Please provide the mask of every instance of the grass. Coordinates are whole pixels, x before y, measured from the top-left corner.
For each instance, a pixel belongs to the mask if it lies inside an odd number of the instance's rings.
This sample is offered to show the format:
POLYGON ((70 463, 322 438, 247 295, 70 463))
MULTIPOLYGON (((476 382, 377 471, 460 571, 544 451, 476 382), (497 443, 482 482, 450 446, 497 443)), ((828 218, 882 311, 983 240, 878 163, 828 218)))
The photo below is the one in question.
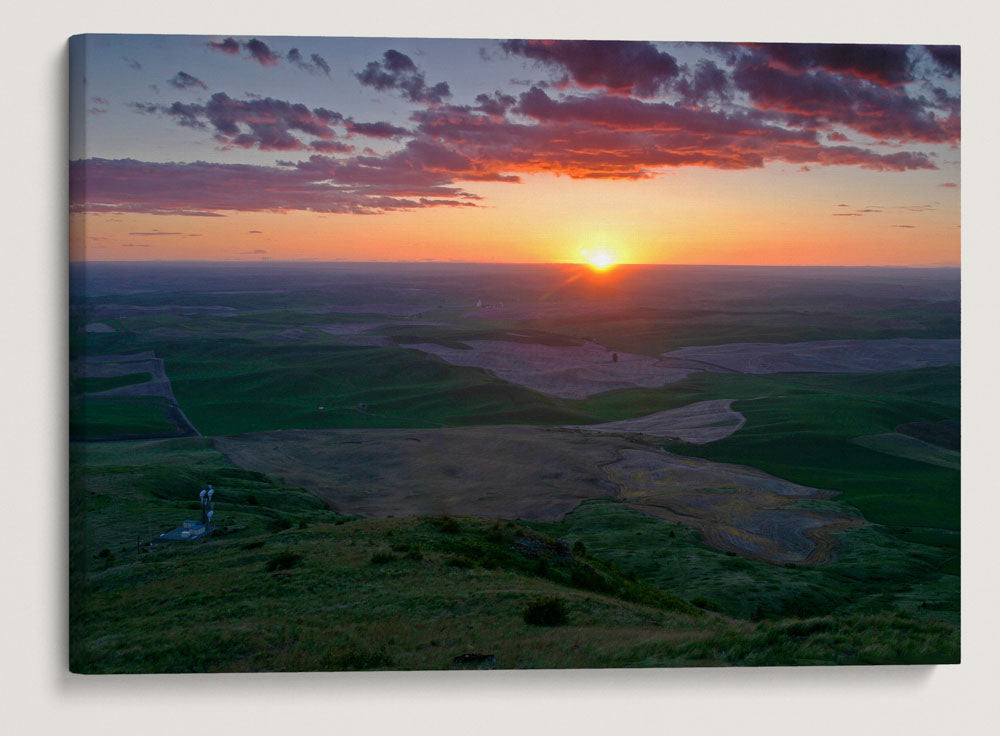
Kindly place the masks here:
MULTIPOLYGON (((957 656, 957 634, 950 624, 907 616, 850 617, 821 625, 797 622, 740 622, 591 591, 507 566, 448 566, 448 554, 437 548, 457 539, 418 519, 387 519, 310 526, 308 530, 283 533, 276 542, 296 555, 297 563, 269 573, 264 566, 274 553, 228 537, 158 550, 91 573, 75 624, 71 668, 79 672, 171 672, 372 669, 446 669, 458 657, 471 652, 495 656, 497 667, 603 667, 702 664, 797 664, 818 662, 953 661, 957 656), (388 537, 430 550, 420 561, 399 557, 371 566, 371 546, 388 537), (524 622, 525 611, 537 601, 554 598, 561 600, 567 618, 562 626, 539 626, 524 622), (796 626, 788 636, 779 626, 796 626)), ((483 540, 492 526, 485 521, 462 520, 461 538, 483 540)))
POLYGON ((168 405, 164 399, 157 397, 127 398, 87 398, 73 398, 70 407, 70 436, 82 439, 115 436, 133 436, 137 437, 174 434, 178 432, 176 425, 168 418, 168 405))
POLYGON ((923 538, 911 532, 901 536, 881 527, 867 527, 840 533, 836 561, 818 567, 782 566, 730 555, 702 544, 696 531, 628 509, 624 504, 612 501, 585 501, 560 523, 532 522, 528 526, 548 535, 584 543, 588 552, 616 568, 622 574, 668 591, 698 607, 746 619, 862 614, 877 612, 921 613, 921 603, 933 605, 939 615, 957 623, 959 607, 958 577, 941 568, 957 556, 954 548, 937 549, 947 540, 923 538), (912 595, 919 587, 925 598, 912 595))
POLYGON ((933 421, 956 417, 958 412, 935 383, 957 384, 957 370, 928 369, 897 374, 878 374, 881 393, 875 391, 875 381, 860 382, 858 388, 849 388, 843 377, 802 378, 786 379, 786 394, 736 402, 733 408, 747 416, 747 424, 736 434, 707 446, 668 447, 682 453, 719 461, 749 465, 797 483, 842 491, 841 500, 860 509, 868 520, 885 525, 938 527, 950 530, 958 529, 960 478, 958 470, 932 466, 909 459, 890 456, 854 444, 855 437, 891 432, 900 423, 917 419, 933 421), (915 398, 919 385, 932 384, 928 394, 935 400, 915 398), (891 382, 898 374, 904 381, 901 387, 892 387, 891 382), (913 373, 923 373, 924 381, 916 381, 913 373))
POLYGON ((299 428, 440 426, 479 423, 569 423, 589 420, 588 416, 541 394, 501 381, 480 370, 450 365, 418 351, 395 348, 373 348, 329 344, 263 345, 237 341, 197 340, 159 344, 155 349, 163 359, 179 402, 192 422, 205 434, 228 434, 275 429, 299 428))
POLYGON ((310 494, 227 464, 206 438, 74 445, 71 484, 71 659, 74 672, 155 672, 445 668, 469 652, 496 656, 496 667, 586 667, 955 661, 957 657, 957 578, 941 568, 955 557, 872 529, 852 531, 838 562, 824 568, 783 568, 732 557, 702 546, 691 531, 633 512, 614 502, 588 502, 559 524, 505 522, 448 517, 351 520, 326 509, 310 494), (198 489, 208 481, 215 486, 217 533, 200 542, 136 547, 136 542, 190 517, 198 489), (534 600, 556 598, 563 602, 567 623, 553 627, 525 623, 524 613, 534 600), (721 610, 723 619, 699 609, 721 610))
MULTIPOLYGON (((350 347, 315 328, 333 322, 384 320, 384 316, 338 313, 335 305, 395 301, 399 295, 370 279, 327 287, 303 273, 294 291, 253 294, 218 293, 210 280, 197 290, 198 269, 179 267, 176 285, 151 292, 138 275, 133 294, 91 297, 90 304, 228 306, 245 311, 230 316, 151 313, 106 319, 117 333, 81 333, 71 318, 70 356, 154 350, 163 360, 182 409, 205 435, 297 428, 466 426, 472 424, 579 424, 628 418, 708 399, 733 398, 748 424, 731 437, 711 445, 665 444, 673 452, 754 466, 794 482, 842 491, 833 502, 807 502, 828 509, 858 508, 873 525, 841 533, 837 561, 820 567, 774 566, 709 549, 693 531, 603 500, 584 503, 558 524, 443 517, 357 520, 337 513, 311 494, 271 477, 233 466, 204 438, 71 445, 71 667, 82 672, 445 669, 469 653, 492 657, 496 667, 587 667, 955 662, 959 659, 959 472, 856 445, 856 438, 908 431, 957 450, 959 368, 939 368, 869 375, 696 375, 661 388, 612 391, 583 400, 558 400, 398 345, 410 339, 456 345, 467 339, 494 339, 513 329, 529 341, 561 346, 589 336, 615 350, 653 355, 684 345, 861 337, 958 337, 958 302, 921 306, 904 299, 874 306, 871 299, 833 309, 830 294, 774 292, 761 312, 759 300, 727 296, 711 308, 628 311, 598 319, 467 320, 462 327, 386 326, 376 331, 398 344, 390 347, 350 347), (199 514, 197 491, 214 484, 218 531, 200 542, 148 545, 149 539, 199 514), (528 622, 526 612, 560 608, 555 627, 528 622), (279 338, 290 327, 299 339, 279 338)), ((149 379, 141 375, 73 382, 72 432, 79 437, 152 435, 174 431, 162 402, 145 399, 92 400, 79 395, 149 379)), ((427 310, 455 318, 477 297, 532 303, 542 291, 530 269, 519 269, 504 295, 488 279, 449 287, 448 296, 427 297, 427 310)), ((566 298, 603 299, 602 286, 583 277, 567 286, 566 298)), ((643 277, 639 270, 621 269, 622 284, 643 277)))
POLYGON ((92 377, 78 378, 71 381, 71 394, 75 394, 87 392, 102 392, 125 386, 145 383, 152 380, 152 374, 148 372, 141 372, 113 377, 92 377))
POLYGON ((887 433, 854 438, 852 442, 862 447, 886 454, 955 470, 960 470, 960 454, 952 450, 946 449, 900 433, 887 433))

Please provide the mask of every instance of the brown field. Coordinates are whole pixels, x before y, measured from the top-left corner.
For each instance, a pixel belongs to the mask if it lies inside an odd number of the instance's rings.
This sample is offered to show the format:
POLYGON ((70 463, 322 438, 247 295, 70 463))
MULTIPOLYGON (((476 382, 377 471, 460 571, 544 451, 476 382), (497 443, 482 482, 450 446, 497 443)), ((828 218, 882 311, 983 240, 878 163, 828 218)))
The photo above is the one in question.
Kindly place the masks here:
POLYGON ((467 349, 448 347, 434 343, 406 344, 411 348, 432 354, 452 364, 482 368, 491 372, 500 378, 546 394, 563 398, 581 398, 615 389, 660 386, 686 378, 694 370, 648 356, 619 352, 617 362, 613 361, 614 352, 596 343, 589 342, 576 346, 557 346, 496 340, 466 340, 467 349))
POLYGON ((639 433, 655 437, 672 438, 695 444, 705 444, 728 437, 745 424, 745 416, 731 409, 732 399, 719 399, 692 403, 686 406, 631 419, 599 424, 575 426, 571 428, 600 432, 621 433, 639 433))
POLYGON ((881 340, 837 340, 782 344, 772 343, 739 343, 709 346, 686 347, 663 354, 665 360, 695 361, 707 365, 703 370, 722 369, 733 372, 755 374, 812 372, 825 373, 866 373, 903 370, 937 366, 958 365, 960 361, 960 341, 956 339, 923 339, 897 338, 881 340))
POLYGON ((698 529, 708 545, 775 563, 819 564, 833 558, 835 544, 830 532, 865 523, 852 516, 794 508, 798 499, 830 499, 835 493, 794 484, 752 468, 683 457, 612 435, 594 435, 568 428, 507 426, 446 429, 299 430, 266 432, 215 438, 215 446, 235 463, 310 490, 339 512, 370 517, 421 515, 445 515, 559 521, 585 499, 617 498, 634 509, 698 529))

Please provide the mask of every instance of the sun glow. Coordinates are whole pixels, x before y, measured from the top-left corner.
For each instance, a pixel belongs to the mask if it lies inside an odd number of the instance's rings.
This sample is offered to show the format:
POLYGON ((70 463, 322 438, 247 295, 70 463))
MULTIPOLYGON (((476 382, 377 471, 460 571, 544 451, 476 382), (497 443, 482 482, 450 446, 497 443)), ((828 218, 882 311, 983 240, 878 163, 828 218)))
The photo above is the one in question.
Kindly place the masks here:
POLYGON ((599 271, 603 271, 608 269, 615 265, 614 259, 610 253, 602 250, 603 251, 597 251, 589 255, 589 263, 592 268, 599 271))

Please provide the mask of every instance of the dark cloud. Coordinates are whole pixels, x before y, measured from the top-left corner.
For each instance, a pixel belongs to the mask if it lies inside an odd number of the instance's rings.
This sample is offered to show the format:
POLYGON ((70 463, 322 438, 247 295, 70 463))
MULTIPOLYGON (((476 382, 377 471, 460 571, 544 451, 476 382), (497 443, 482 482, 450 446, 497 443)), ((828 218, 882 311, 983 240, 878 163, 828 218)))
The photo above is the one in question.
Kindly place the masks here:
POLYGON ((713 97, 721 101, 729 99, 731 85, 727 74, 711 60, 703 59, 697 62, 693 74, 680 78, 676 85, 676 90, 680 94, 682 103, 689 106, 704 104, 713 97))
POLYGON ((355 75, 360 83, 380 91, 397 90, 408 100, 415 103, 440 104, 452 95, 447 82, 440 82, 432 86, 427 85, 424 74, 419 71, 410 57, 400 52, 390 49, 383 54, 382 61, 370 61, 363 70, 355 75))
POLYGON ((306 61, 301 52, 297 48, 293 48, 287 53, 287 58, 289 62, 301 69, 315 75, 330 75, 331 68, 324 58, 317 54, 311 54, 309 61, 306 61))
POLYGON ((142 69, 142 64, 138 61, 133 58, 129 57, 121 57, 131 69, 137 71, 142 69))
POLYGON ((150 244, 132 243, 126 243, 121 245, 124 247, 135 247, 146 248, 150 247, 150 244))
POLYGON ((410 132, 404 128, 393 125, 387 122, 363 123, 359 123, 349 119, 345 121, 346 127, 349 133, 370 137, 379 138, 396 138, 410 134, 410 132))
POLYGON ((794 72, 802 72, 819 69, 840 74, 846 74, 883 85, 892 86, 914 81, 914 66, 908 45, 848 44, 760 43, 745 45, 766 55, 768 65, 794 72))
POLYGON ((858 79, 824 72, 792 73, 765 63, 758 57, 749 57, 734 71, 733 78, 737 87, 748 94, 751 102, 757 109, 780 117, 785 124, 806 128, 819 128, 835 125, 848 127, 876 139, 914 141, 931 143, 956 142, 960 136, 960 122, 953 110, 946 116, 936 115, 934 105, 926 99, 909 97, 904 90, 885 87, 858 79))
MULTIPOLYGON (((508 42, 509 51, 566 71, 561 89, 536 85, 516 96, 501 91, 476 95, 470 104, 449 104, 447 84, 428 86, 413 58, 391 49, 356 75, 361 83, 378 90, 392 90, 418 105, 405 128, 397 121, 360 122, 330 109, 251 95, 239 100, 218 92, 205 103, 135 104, 137 112, 167 116, 181 126, 202 130, 222 147, 308 152, 308 159, 263 166, 91 159, 71 165, 74 211, 171 213, 216 217, 232 211, 311 211, 329 213, 373 214, 435 206, 475 206, 479 197, 461 188, 466 181, 519 182, 524 175, 547 173, 582 179, 639 179, 660 176, 666 169, 688 166, 728 169, 758 168, 777 162, 808 170, 816 166, 853 166, 885 172, 936 168, 932 153, 903 149, 902 143, 958 143, 957 97, 931 84, 900 85, 895 81, 905 68, 872 54, 849 65, 828 51, 733 47, 731 70, 707 59, 682 69, 670 65, 652 44, 610 43, 608 56, 585 64, 575 42, 508 42), (397 142, 358 152, 343 139, 344 134, 397 142), (853 145, 843 131, 867 135, 888 147, 853 145), (908 96, 916 88, 925 96, 908 96)), ((900 213, 922 209, 866 207, 833 215, 857 217, 883 210, 900 213)), ((295 48, 281 58, 291 64, 312 64, 295 48)), ((926 53, 918 49, 920 74, 932 66, 926 53)))
POLYGON ((474 109, 492 116, 503 117, 507 112, 511 108, 517 103, 517 98, 499 91, 496 91, 493 95, 479 94, 475 99, 477 104, 474 109))
POLYGON ((316 155, 290 168, 236 164, 143 162, 130 159, 89 159, 70 162, 70 192, 71 212, 164 214, 217 217, 232 211, 280 211, 303 210, 330 213, 372 214, 390 211, 442 206, 474 206, 474 196, 453 187, 440 186, 451 178, 440 171, 409 169, 416 160, 365 161, 362 156, 347 165, 327 157, 316 155))
POLYGON ((314 53, 310 56, 312 63, 312 65, 327 76, 329 76, 331 72, 331 68, 326 60, 318 54, 314 53))
POLYGON ((242 251, 238 253, 242 255, 247 255, 266 254, 268 251, 265 249, 253 249, 255 250, 242 251))
POLYGON ((233 37, 229 37, 220 42, 208 42, 208 47, 220 52, 232 55, 238 55, 240 50, 240 44, 233 37))
POLYGON ((177 89, 186 89, 194 87, 203 89, 207 89, 207 85, 199 79, 183 71, 179 71, 176 75, 166 82, 177 89))
POLYGON ((570 82, 581 88, 601 88, 618 93, 629 93, 642 97, 651 97, 663 90, 678 76, 680 70, 675 58, 668 53, 659 51, 652 43, 628 41, 597 41, 507 40, 499 43, 508 54, 523 56, 566 74, 566 80, 559 85, 564 86, 570 82))
POLYGON ((266 150, 301 150, 308 147, 302 136, 309 136, 323 140, 332 140, 336 135, 331 126, 344 120, 342 115, 324 108, 311 109, 302 104, 267 98, 238 100, 220 92, 212 95, 206 104, 188 104, 177 102, 167 106, 135 102, 134 109, 147 114, 161 114, 172 117, 180 126, 213 130, 215 140, 225 146, 266 150))
POLYGON ((906 224, 894 224, 896 225, 892 225, 892 227, 897 228, 901 228, 912 229, 916 227, 917 226, 906 224))
POLYGON ((960 46, 954 45, 933 45, 925 47, 929 54, 949 78, 960 74, 961 68, 961 51, 960 46))
POLYGON ((957 183, 953 182, 946 182, 938 185, 939 187, 946 188, 955 188, 958 186, 957 183))
POLYGON ((247 232, 249 233, 247 234, 262 234, 262 231, 258 230, 251 230, 247 232))
POLYGON ((555 100, 537 87, 521 95, 517 112, 538 122, 525 124, 478 114, 470 108, 449 106, 413 113, 419 138, 435 140, 475 162, 481 174, 488 171, 501 176, 547 171, 577 178, 646 178, 654 175, 653 169, 682 166, 702 166, 728 169, 759 168, 771 159, 795 164, 854 165, 877 170, 900 170, 935 167, 923 153, 898 152, 886 155, 854 146, 822 146, 813 131, 796 131, 764 123, 750 115, 695 110, 612 95, 593 97, 576 96, 555 100))
POLYGON ((130 232, 129 235, 144 236, 174 236, 181 235, 184 233, 178 232, 152 231, 154 232, 130 232))
POLYGON ((279 60, 278 56, 263 42, 253 37, 242 46, 249 52, 251 57, 263 66, 276 66, 279 60))
POLYGON ((316 140, 309 144, 309 149, 315 151, 322 153, 349 153, 355 151, 354 147, 337 140, 316 140))
POLYGON ((257 61, 262 66, 276 66, 280 60, 279 55, 272 51, 266 43, 256 38, 252 38, 242 43, 231 37, 227 37, 222 42, 210 42, 206 45, 214 50, 231 55, 239 55, 241 49, 248 53, 247 58, 257 61))

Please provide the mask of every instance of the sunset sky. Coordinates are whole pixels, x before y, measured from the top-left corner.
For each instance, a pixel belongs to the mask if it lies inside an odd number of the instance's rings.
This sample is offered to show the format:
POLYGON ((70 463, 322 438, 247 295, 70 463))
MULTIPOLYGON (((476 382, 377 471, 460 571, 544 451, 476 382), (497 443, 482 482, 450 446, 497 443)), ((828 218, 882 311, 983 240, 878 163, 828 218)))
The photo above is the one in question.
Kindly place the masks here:
POLYGON ((71 256, 77 260, 283 260, 541 262, 589 261, 601 254, 623 263, 958 266, 960 249, 960 80, 957 46, 861 46, 552 41, 190 36, 85 36, 71 45, 71 256))

